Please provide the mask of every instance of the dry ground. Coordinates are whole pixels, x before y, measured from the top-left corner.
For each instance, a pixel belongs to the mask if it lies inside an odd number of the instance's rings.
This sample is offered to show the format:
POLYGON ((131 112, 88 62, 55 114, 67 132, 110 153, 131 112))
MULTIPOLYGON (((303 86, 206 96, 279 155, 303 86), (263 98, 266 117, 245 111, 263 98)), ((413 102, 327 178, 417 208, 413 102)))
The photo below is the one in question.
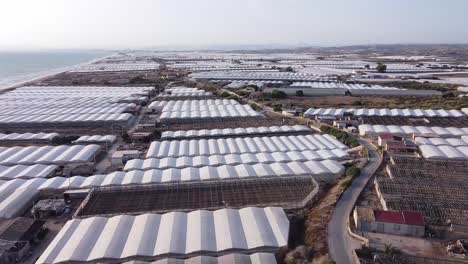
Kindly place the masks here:
POLYGON ((280 104, 287 105, 292 103, 294 107, 311 108, 329 108, 352 107, 358 107, 360 106, 355 104, 369 105, 368 104, 392 103, 396 100, 392 98, 376 97, 364 97, 342 96, 334 96, 312 97, 306 97, 288 96, 288 98, 282 99, 277 99, 263 102, 265 103, 280 104))

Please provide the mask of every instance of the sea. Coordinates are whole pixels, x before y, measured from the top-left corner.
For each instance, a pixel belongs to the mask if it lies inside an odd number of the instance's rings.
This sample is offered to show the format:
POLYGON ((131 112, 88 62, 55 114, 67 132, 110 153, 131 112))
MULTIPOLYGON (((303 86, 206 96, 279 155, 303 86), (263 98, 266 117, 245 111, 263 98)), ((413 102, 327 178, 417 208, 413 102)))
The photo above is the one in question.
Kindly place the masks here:
POLYGON ((111 55, 113 52, 105 51, 0 51, 0 90, 28 81, 69 70, 78 65, 111 55))

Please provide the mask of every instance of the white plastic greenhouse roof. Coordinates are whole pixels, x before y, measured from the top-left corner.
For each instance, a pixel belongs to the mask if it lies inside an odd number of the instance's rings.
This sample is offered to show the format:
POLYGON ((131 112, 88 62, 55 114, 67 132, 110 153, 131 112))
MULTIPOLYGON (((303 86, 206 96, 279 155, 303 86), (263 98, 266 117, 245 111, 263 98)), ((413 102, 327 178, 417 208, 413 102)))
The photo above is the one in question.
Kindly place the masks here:
POLYGON ((257 134, 261 134, 289 132, 307 132, 312 130, 306 126, 299 125, 289 126, 283 126, 258 127, 240 128, 211 129, 195 130, 168 131, 162 133, 161 139, 174 138, 179 138, 202 137, 223 136, 242 135, 257 134))
POLYGON ((414 117, 461 117, 466 115, 458 110, 431 109, 374 109, 361 109, 347 108, 349 109, 341 108, 309 108, 305 113, 306 116, 320 116, 324 115, 331 116, 342 116, 346 113, 351 113, 357 116, 391 116, 414 117))
POLYGON ((117 137, 113 135, 85 135, 87 136, 82 136, 80 137, 72 143, 78 144, 95 143, 110 143, 108 144, 114 143, 117 139, 117 137))
POLYGON ((273 71, 267 70, 269 71, 217 71, 192 73, 189 77, 196 79, 206 79, 241 80, 274 80, 279 81, 283 80, 300 81, 314 81, 319 80, 323 78, 323 76, 314 74, 306 73, 299 73, 285 72, 273 71))
POLYGON ((173 92, 170 94, 162 94, 158 95, 159 98, 176 97, 199 97, 206 96, 210 96, 213 94, 210 92, 205 92, 201 91, 199 92, 173 92))
POLYGON ((207 256, 200 256, 194 257, 187 259, 182 259, 168 258, 155 261, 151 262, 143 261, 131 261, 123 263, 125 264, 237 264, 277 264, 276 259, 274 253, 255 253, 250 255, 246 254, 233 253, 217 257, 207 256))
POLYGON ((132 117, 132 115, 128 113, 122 114, 81 114, 59 115, 50 115, 28 116, 0 116, 0 122, 6 125, 11 124, 22 124, 26 123, 30 124, 39 123, 56 123, 79 122, 115 122, 115 121, 127 123, 132 117))
POLYGON ((446 145, 455 147, 464 146, 468 146, 468 137, 463 137, 462 139, 456 138, 432 138, 420 137, 416 137, 414 142, 418 145, 434 145, 439 146, 446 145))
POLYGON ((15 179, 4 182, 0 185, 0 192, 4 190, 25 188, 44 189, 83 189, 97 187, 150 184, 174 182, 187 181, 221 180, 226 179, 234 180, 245 178, 268 177, 311 176, 320 180, 328 180, 337 176, 341 176, 344 172, 344 167, 336 161, 332 160, 325 160, 323 161, 313 161, 264 164, 260 163, 252 165, 248 164, 242 164, 233 166, 229 165, 217 166, 219 167, 209 166, 201 167, 197 168, 191 167, 180 169, 171 168, 159 170, 155 169, 143 171, 138 170, 126 172, 119 171, 104 175, 95 175, 87 177, 80 176, 64 177, 55 177, 47 179, 41 178, 37 178, 29 180, 15 179))
POLYGON ((6 166, 0 166, 0 179, 7 180, 18 178, 41 178, 48 177, 58 169, 58 166, 54 165, 49 165, 37 164, 32 166, 24 165, 18 165, 10 167, 6 166))
POLYGON ((150 63, 98 63, 88 64, 82 65, 75 69, 69 72, 96 72, 117 71, 141 71, 154 70, 159 68, 160 64, 158 63, 150 63))
POLYGON ((227 253, 274 252, 287 245, 289 230, 289 221, 282 208, 276 207, 257 208, 253 206, 237 210, 233 209, 222 209, 214 211, 199 210, 187 213, 177 212, 172 212, 164 214, 145 214, 136 216, 126 215, 115 216, 110 218, 94 217, 83 219, 75 219, 68 221, 36 262, 38 264, 52 263, 79 262, 113 260, 117 261, 121 259, 166 257, 177 258, 184 258, 188 255, 208 254, 212 256, 218 256, 227 253))
POLYGON ((46 164, 62 164, 80 162, 87 162, 92 160, 97 155, 100 150, 100 146, 96 145, 76 145, 72 146, 62 145, 60 146, 42 146, 16 147, 0 149, 0 165, 10 166, 13 165, 23 165, 46 164))
POLYGON ((389 87, 377 85, 354 84, 350 84, 335 82, 295 82, 289 87, 293 88, 300 87, 307 87, 313 89, 343 89, 352 90, 359 89, 380 90, 403 90, 398 88, 393 87, 389 87))
POLYGON ((206 139, 198 139, 175 141, 155 141, 151 143, 147 153, 146 158, 182 157, 185 156, 191 157, 202 156, 254 153, 267 153, 291 151, 346 149, 347 147, 333 137, 324 135, 292 135, 290 136, 256 137, 234 138, 206 139))
POLYGON ((193 100, 184 100, 162 101, 157 101, 153 102, 148 106, 155 109, 163 107, 162 112, 179 111, 195 111, 208 110, 208 106, 212 106, 225 105, 223 106, 232 105, 241 105, 237 101, 230 99, 231 100, 225 99, 207 99, 197 100, 191 99, 193 100))
POLYGON ((455 137, 460 138, 461 136, 468 135, 468 128, 463 128, 449 127, 445 128, 441 127, 410 126, 380 125, 369 125, 365 124, 363 125, 359 125, 359 131, 361 136, 375 136, 381 134, 391 133, 397 135, 405 136, 409 136, 415 134, 430 136, 434 136, 435 135, 443 137, 455 137))
POLYGON ((56 133, 28 133, 18 134, 20 133, 2 134, 0 132, 0 141, 35 141, 39 140, 42 141, 53 141, 51 140, 59 135, 60 134, 56 133))
POLYGON ((146 100, 150 91, 155 88, 149 87, 105 87, 83 86, 28 86, 18 88, 0 95, 0 124, 6 125, 10 124, 37 123, 86 122, 100 122, 104 121, 121 122, 128 122, 133 115, 124 112, 136 108, 136 105, 128 102, 146 100))
POLYGON ((204 91, 197 88, 189 87, 177 86, 179 87, 173 87, 165 88, 164 91, 175 93, 182 92, 193 92, 204 91))
POLYGON ((464 160, 468 160, 468 146, 464 146, 456 147, 445 145, 440 146, 430 145, 421 145, 419 146, 422 156, 428 159, 445 159, 464 160))
POLYGON ((277 152, 269 153, 254 153, 219 155, 203 156, 170 158, 163 158, 159 159, 155 158, 145 159, 147 160, 137 159, 131 160, 127 162, 124 169, 125 171, 138 170, 160 169, 175 168, 197 167, 230 165, 251 164, 263 163, 268 164, 273 163, 296 162, 303 162, 313 160, 325 160, 329 159, 336 160, 342 160, 348 158, 349 156, 346 152, 340 149, 332 149, 334 150, 302 151, 277 152))
POLYGON ((11 188, 9 189, 0 191, 0 218, 4 218, 6 219, 20 216, 26 209, 31 207, 31 205, 34 200, 38 195, 39 191, 33 188, 23 188, 17 189, 11 188))
POLYGON ((165 89, 163 94, 159 94, 158 97, 188 97, 207 96, 211 96, 212 94, 211 92, 207 92, 203 90, 200 90, 196 88, 180 87, 170 87, 172 88, 167 88, 165 89))
POLYGON ((202 107, 194 109, 195 108, 185 110, 185 109, 178 110, 172 109, 169 111, 163 111, 160 117, 161 120, 170 119, 178 119, 201 118, 209 118, 232 117, 254 117, 261 116, 261 114, 252 109, 249 105, 214 105, 212 106, 202 107))

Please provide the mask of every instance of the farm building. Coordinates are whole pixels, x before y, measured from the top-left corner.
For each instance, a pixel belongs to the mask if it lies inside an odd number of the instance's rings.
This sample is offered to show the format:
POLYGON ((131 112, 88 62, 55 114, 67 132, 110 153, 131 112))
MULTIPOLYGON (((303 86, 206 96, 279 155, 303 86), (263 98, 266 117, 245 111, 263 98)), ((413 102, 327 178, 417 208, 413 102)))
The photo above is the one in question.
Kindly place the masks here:
POLYGON ((335 138, 328 135, 299 135, 297 136, 284 136, 262 137, 229 138, 211 139, 208 140, 204 139, 184 140, 176 141, 154 141, 150 146, 146 155, 146 158, 181 157, 186 156, 192 157, 197 156, 223 155, 232 154, 259 153, 267 153, 291 151, 324 150, 332 150, 336 149, 347 150, 346 146, 335 138))
POLYGON ((447 138, 460 138, 464 136, 468 135, 468 127, 463 128, 449 127, 446 128, 442 127, 415 126, 407 126, 385 125, 369 125, 365 124, 363 125, 359 125, 359 132, 361 136, 372 137, 377 137, 382 134, 388 134, 390 133, 397 136, 413 138, 411 137, 416 136, 423 136, 432 137, 436 136, 447 138))
POLYGON ((398 157, 392 157, 386 168, 386 175, 378 176, 375 181, 375 187, 379 198, 384 210, 403 211, 414 211, 423 212, 426 224, 450 228, 456 231, 468 232, 468 198, 466 194, 467 185, 466 176, 468 173, 468 161, 448 160, 429 160, 420 158, 398 157))
POLYGON ((2 113, 0 117, 0 130, 12 129, 30 132, 34 130, 49 131, 58 131, 72 128, 76 129, 97 128, 114 130, 119 133, 121 129, 128 127, 134 118, 133 114, 138 110, 137 104, 145 102, 154 88, 150 87, 91 87, 81 86, 77 87, 69 86, 28 86, 18 88, 0 95, 0 109, 2 113))
POLYGON ((48 144, 52 143, 53 139, 57 138, 60 135, 57 133, 28 133, 18 134, 20 133, 2 134, 0 132, 0 145, 21 145, 26 144, 30 145, 37 144, 48 144))
POLYGON ((308 176, 281 177, 237 180, 238 179, 224 179, 201 182, 187 182, 125 186, 103 187, 93 188, 73 217, 83 218, 94 216, 112 216, 122 214, 161 213, 173 211, 189 211, 203 209, 212 210, 226 208, 240 208, 248 206, 280 206, 285 209, 291 209, 302 208, 313 201, 319 186, 317 182, 308 176))
POLYGON ((242 128, 236 128, 212 129, 177 131, 166 131, 161 134, 161 139, 165 140, 176 139, 188 139, 205 138, 236 137, 247 136, 251 137, 260 136, 289 135, 302 134, 309 134, 312 132, 311 129, 305 126, 298 125, 290 126, 285 125, 285 126, 252 127, 242 128))
POLYGON ((425 233, 425 223, 423 214, 419 212, 409 211, 388 211, 374 210, 370 208, 356 206, 353 212, 353 217, 356 228, 362 232, 375 232, 396 235, 424 237, 425 233))
POLYGON ((174 264, 207 264, 205 263, 214 264, 242 263, 245 264, 276 264, 277 262, 274 254, 270 253, 255 253, 250 255, 246 254, 238 254, 234 253, 232 254, 227 254, 219 257, 203 256, 194 257, 187 259, 181 259, 167 258, 152 262, 144 261, 131 261, 123 263, 125 264, 165 264, 169 263, 174 264))
POLYGON ((183 259, 198 256, 219 256, 229 253, 275 253, 281 248, 287 246, 289 230, 289 222, 283 210, 277 207, 258 208, 248 207, 237 210, 231 209, 222 209, 212 212, 203 210, 186 213, 178 212, 172 212, 164 214, 146 214, 134 216, 126 215, 115 216, 110 218, 100 217, 94 217, 83 219, 75 219, 68 221, 37 261, 38 264, 55 263, 64 263, 72 261, 83 262, 99 262, 105 260, 111 260, 120 262, 138 260, 156 260, 164 258, 174 258, 183 259))

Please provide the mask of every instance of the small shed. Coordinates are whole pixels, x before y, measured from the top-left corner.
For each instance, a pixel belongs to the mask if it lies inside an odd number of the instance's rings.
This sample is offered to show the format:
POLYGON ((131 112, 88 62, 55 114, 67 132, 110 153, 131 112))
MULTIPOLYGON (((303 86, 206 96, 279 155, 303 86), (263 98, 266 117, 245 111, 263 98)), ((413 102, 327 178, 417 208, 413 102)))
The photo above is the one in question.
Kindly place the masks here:
POLYGON ((138 150, 118 150, 120 151, 116 151, 112 154, 111 161, 112 166, 117 167, 119 167, 124 166, 127 161, 133 159, 138 159, 140 156, 141 152, 138 150))
POLYGON ((423 237, 425 233, 425 225, 424 216, 422 213, 414 211, 390 211, 374 210, 370 208, 357 206, 354 210, 353 215, 354 221, 357 229, 364 232, 373 232, 390 234, 395 235, 423 237))

